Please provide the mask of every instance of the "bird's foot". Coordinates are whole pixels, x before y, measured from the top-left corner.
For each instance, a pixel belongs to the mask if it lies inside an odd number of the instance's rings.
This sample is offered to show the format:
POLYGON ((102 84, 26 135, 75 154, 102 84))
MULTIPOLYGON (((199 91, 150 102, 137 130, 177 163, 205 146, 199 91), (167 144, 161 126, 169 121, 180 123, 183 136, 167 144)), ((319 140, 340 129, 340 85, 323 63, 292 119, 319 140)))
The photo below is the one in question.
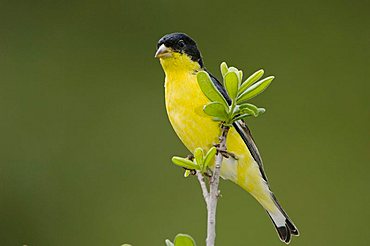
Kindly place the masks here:
POLYGON ((220 144, 213 144, 214 148, 215 146, 217 150, 217 153, 220 153, 224 156, 222 157, 228 158, 232 157, 233 159, 238 160, 238 157, 233 153, 223 149, 220 149, 220 144))

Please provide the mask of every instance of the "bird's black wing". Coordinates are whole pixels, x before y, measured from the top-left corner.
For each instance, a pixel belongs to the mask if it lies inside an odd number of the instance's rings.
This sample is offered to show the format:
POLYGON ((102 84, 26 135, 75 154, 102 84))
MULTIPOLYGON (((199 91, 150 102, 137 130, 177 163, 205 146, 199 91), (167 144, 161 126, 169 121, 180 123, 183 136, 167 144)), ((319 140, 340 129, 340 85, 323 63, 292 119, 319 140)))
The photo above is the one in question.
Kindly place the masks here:
MULTIPOLYGON (((244 120, 237 120, 233 125, 247 146, 252 156, 257 163, 259 167, 259 169, 264 180, 267 182, 267 177, 264 170, 261 156, 254 141, 250 131, 247 125, 244 120)), ((217 78, 210 73, 206 70, 206 71, 210 76, 213 83, 229 104, 231 104, 231 100, 228 95, 223 85, 217 79, 217 78)))

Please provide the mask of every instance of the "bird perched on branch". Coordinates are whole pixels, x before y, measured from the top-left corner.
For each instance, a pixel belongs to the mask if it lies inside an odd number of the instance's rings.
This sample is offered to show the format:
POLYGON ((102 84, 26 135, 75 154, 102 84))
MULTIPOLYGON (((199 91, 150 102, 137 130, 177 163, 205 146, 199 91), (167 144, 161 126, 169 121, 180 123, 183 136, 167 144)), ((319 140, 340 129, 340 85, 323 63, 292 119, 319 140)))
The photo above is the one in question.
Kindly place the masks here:
MULTIPOLYGON (((187 35, 183 33, 173 33, 164 36, 158 41, 155 57, 159 59, 166 76, 165 81, 165 94, 166 108, 169 119, 175 131, 186 147, 193 153, 196 148, 200 147, 206 150, 212 147, 212 143, 216 143, 220 132, 219 123, 215 122, 207 115, 203 111, 203 106, 210 101, 202 92, 197 82, 197 72, 202 71, 206 71, 200 52, 197 47, 196 42, 187 35)), ((237 156, 237 158, 224 158, 221 169, 221 177, 227 180, 230 180, 249 192, 265 209, 270 217, 276 229, 281 240, 288 244, 291 240, 291 236, 299 234, 298 230, 282 208, 273 194, 270 189, 266 175, 264 171, 261 157, 252 137, 249 129, 243 120, 239 120, 233 124, 233 128, 230 129, 226 144, 228 150, 237 156)), ((209 73, 213 83, 229 103, 230 101, 223 85, 213 76, 209 73)))

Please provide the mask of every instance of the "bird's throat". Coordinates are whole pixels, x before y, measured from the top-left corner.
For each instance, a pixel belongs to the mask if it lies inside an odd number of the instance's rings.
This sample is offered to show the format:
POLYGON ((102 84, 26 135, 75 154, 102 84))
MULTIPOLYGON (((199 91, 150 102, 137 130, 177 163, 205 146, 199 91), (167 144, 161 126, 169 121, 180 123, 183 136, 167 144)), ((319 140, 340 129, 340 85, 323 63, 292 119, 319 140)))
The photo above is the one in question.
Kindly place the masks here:
POLYGON ((168 57, 160 58, 160 62, 165 73, 167 78, 170 77, 170 78, 174 76, 186 76, 190 73, 195 74, 202 69, 199 63, 195 61, 191 60, 191 59, 188 55, 180 53, 174 52, 168 57))

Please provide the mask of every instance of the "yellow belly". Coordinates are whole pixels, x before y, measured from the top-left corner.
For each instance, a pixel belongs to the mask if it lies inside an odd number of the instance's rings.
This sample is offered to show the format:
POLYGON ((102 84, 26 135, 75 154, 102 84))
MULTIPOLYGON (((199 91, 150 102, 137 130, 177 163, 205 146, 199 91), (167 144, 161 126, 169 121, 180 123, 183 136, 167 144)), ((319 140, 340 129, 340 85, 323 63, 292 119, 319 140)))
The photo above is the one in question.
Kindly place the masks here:
MULTIPOLYGON (((195 73, 176 73, 175 75, 167 74, 165 84, 166 109, 171 123, 175 131, 186 147, 193 153, 196 147, 200 147, 207 151, 211 147, 213 143, 218 143, 218 137, 220 133, 219 123, 215 122, 203 112, 203 106, 209 102, 200 89, 197 82, 195 73)), ((231 158, 224 159, 221 170, 221 175, 224 179, 228 179, 236 183, 249 192, 268 210, 273 210, 275 207, 271 199, 268 187, 262 178, 257 164, 254 160, 243 140, 233 127, 231 128, 227 137, 227 145, 228 151, 233 153, 238 156, 238 161, 231 158)))

